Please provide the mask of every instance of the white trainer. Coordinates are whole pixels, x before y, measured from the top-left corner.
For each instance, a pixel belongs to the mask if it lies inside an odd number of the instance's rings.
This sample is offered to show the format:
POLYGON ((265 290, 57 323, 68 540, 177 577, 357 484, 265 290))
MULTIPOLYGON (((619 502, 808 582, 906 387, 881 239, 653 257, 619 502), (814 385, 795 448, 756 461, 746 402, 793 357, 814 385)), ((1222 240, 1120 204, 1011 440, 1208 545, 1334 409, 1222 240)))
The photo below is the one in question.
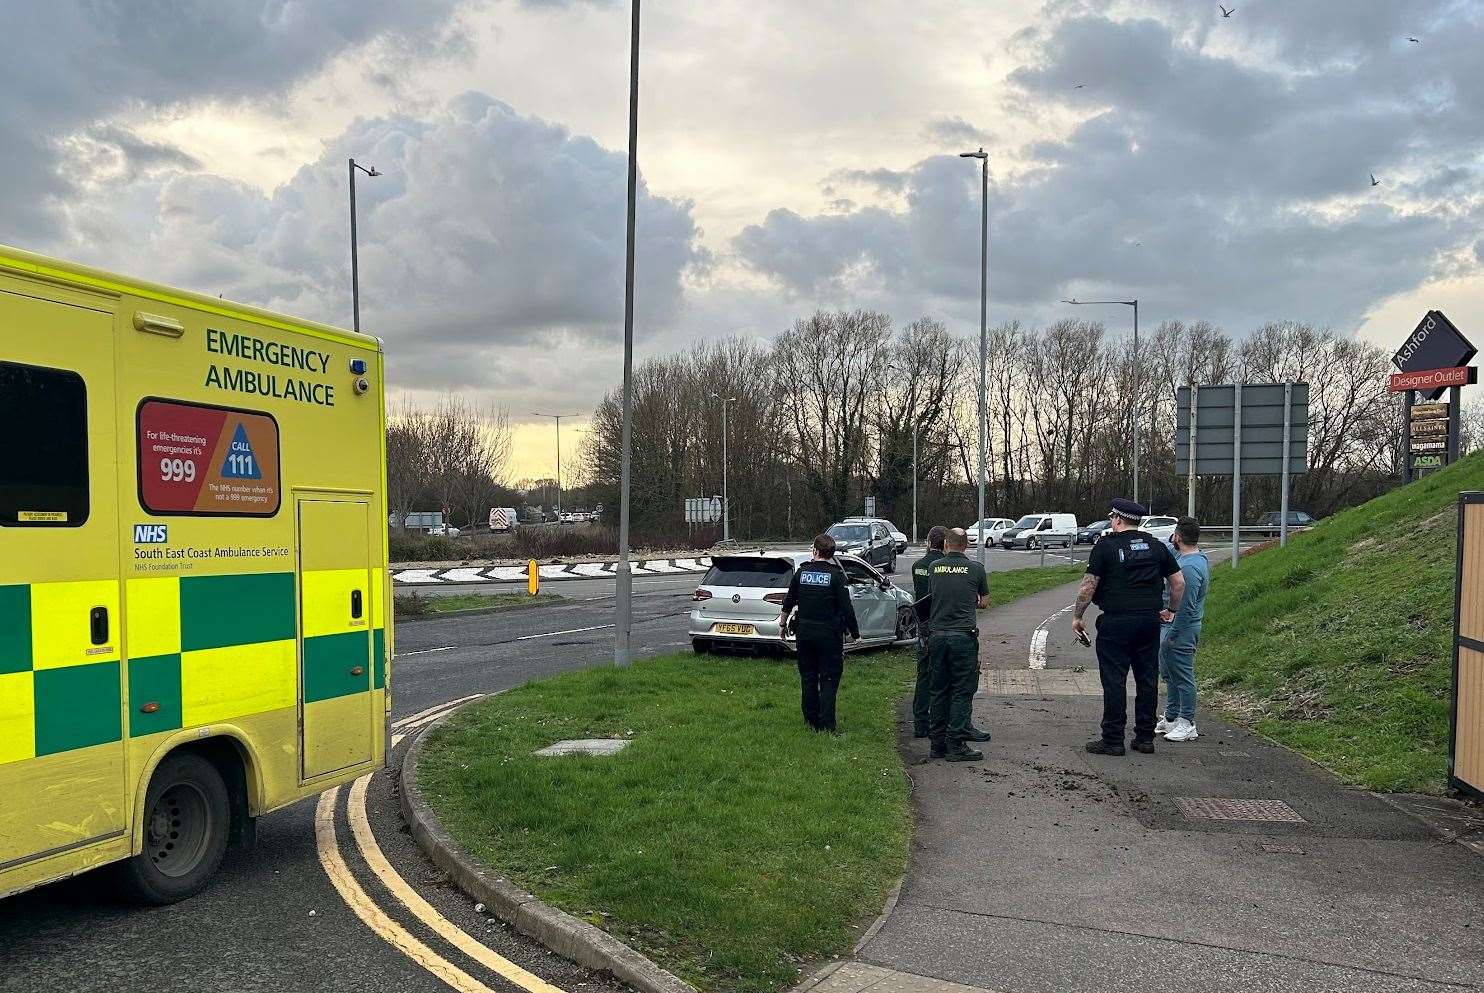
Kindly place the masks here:
POLYGON ((1160 718, 1155 725, 1154 732, 1157 735, 1165 735, 1176 727, 1177 722, 1173 722, 1169 721, 1164 718, 1160 718))
POLYGON ((1165 736, 1167 741, 1176 742, 1182 742, 1193 741, 1199 737, 1199 732, 1193 723, 1183 718, 1179 718, 1165 736))

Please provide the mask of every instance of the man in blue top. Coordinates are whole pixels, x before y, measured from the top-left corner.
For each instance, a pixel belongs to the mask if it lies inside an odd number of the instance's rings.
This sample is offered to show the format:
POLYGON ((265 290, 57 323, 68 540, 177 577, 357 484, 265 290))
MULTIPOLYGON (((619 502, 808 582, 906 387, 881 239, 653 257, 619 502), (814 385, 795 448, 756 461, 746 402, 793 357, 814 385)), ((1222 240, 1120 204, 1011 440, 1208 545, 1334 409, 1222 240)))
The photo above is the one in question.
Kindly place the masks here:
POLYGON ((1192 517, 1183 517, 1178 522, 1170 542, 1184 578, 1184 594, 1173 614, 1167 607, 1160 616, 1163 622, 1159 660, 1160 674, 1166 684, 1167 704, 1164 716, 1156 725, 1155 731, 1170 742, 1194 741, 1199 735, 1194 722, 1196 703, 1195 654, 1203 620, 1204 602, 1210 581, 1209 559, 1198 547, 1200 532, 1199 523, 1192 517))

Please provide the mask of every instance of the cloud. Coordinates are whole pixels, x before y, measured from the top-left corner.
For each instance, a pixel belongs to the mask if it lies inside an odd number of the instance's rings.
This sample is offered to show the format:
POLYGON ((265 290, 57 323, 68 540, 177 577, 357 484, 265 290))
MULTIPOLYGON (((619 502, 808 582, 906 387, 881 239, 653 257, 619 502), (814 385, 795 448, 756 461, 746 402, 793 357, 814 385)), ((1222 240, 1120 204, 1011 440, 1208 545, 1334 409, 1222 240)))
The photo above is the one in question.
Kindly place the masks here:
MULTIPOLYGON (((394 117, 359 121, 271 195, 217 176, 179 172, 99 191, 99 197, 68 208, 71 256, 102 262, 129 257, 131 272, 343 326, 350 323, 346 178, 349 153, 383 174, 357 177, 363 327, 386 338, 399 385, 408 388, 504 387, 529 385, 530 356, 609 348, 621 334, 625 243, 626 156, 551 123, 527 116, 483 94, 465 93, 425 119, 394 117)), ((638 335, 649 335, 674 323, 686 275, 704 273, 708 263, 687 203, 656 196, 640 184, 637 227, 643 246, 636 293, 638 335)), ((567 382, 560 361, 547 368, 553 382, 567 382)))
POLYGON ((976 145, 981 147, 992 143, 991 135, 958 116, 950 115, 941 115, 929 119, 923 130, 924 137, 930 142, 944 146, 962 146, 966 149, 976 145))
MULTIPOLYGON (((0 61, 0 169, 7 179, 5 206, 0 214, 4 239, 40 245, 58 234, 54 204, 77 194, 74 176, 63 168, 76 137, 120 113, 218 101, 269 100, 320 71, 343 52, 373 43, 384 43, 390 52, 410 46, 427 53, 449 37, 456 0, 323 0, 311 4, 277 0, 54 0, 10 5, 6 18, 6 57, 0 61)), ((128 158, 131 152, 121 126, 111 125, 112 144, 128 158)), ((147 143, 137 142, 131 150, 137 156, 147 143)))
MULTIPOLYGON (((1484 151, 1484 119, 1467 95, 1479 61, 1468 56, 1484 39, 1484 26, 1460 14, 1439 66, 1400 66, 1384 31, 1367 29, 1338 36, 1346 64, 1313 73, 1311 48, 1266 25, 1265 60, 1236 59, 1219 48, 1193 47, 1180 24, 1144 17, 1121 21, 1083 13, 1083 5, 1064 5, 1062 17, 1016 41, 1031 48, 1022 65, 1010 71, 1012 109, 1027 114, 1061 111, 1078 115, 1059 137, 1026 141, 1016 169, 992 180, 990 192, 990 288, 999 312, 1042 317, 1069 293, 1138 293, 1156 316, 1215 318, 1242 330, 1270 317, 1294 316, 1352 329, 1379 300, 1426 282, 1473 242, 1484 211, 1484 187, 1473 164, 1484 151), (1374 191, 1367 182, 1371 169, 1388 181, 1374 191)), ((801 301, 834 304, 867 296, 887 305, 970 315, 978 301, 978 171, 952 157, 934 156, 890 173, 893 202, 816 216, 776 209, 732 239, 738 258, 801 301)), ((1308 13, 1286 20, 1292 31, 1308 30, 1313 21, 1308 13)))

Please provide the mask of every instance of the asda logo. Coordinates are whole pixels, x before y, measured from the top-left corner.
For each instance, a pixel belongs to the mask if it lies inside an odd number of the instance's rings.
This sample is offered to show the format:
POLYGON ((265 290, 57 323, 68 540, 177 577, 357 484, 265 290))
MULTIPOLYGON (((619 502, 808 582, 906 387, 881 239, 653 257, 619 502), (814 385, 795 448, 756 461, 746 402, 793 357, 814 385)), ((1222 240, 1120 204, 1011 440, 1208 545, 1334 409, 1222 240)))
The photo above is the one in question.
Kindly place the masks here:
POLYGON ((135 524, 134 529, 134 543, 138 544, 155 543, 168 543, 168 525, 160 524, 135 524))

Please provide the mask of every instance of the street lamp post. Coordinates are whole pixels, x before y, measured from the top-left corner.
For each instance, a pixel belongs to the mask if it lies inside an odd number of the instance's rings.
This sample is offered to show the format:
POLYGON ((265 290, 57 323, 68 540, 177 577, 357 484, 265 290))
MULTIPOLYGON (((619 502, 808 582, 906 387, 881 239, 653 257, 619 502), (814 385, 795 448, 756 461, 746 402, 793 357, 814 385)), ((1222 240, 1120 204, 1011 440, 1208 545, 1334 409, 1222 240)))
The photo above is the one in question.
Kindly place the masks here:
POLYGON ((961 157, 980 159, 982 172, 981 205, 981 286, 979 370, 978 394, 979 450, 978 513, 978 555, 981 565, 986 564, 986 549, 985 532, 987 467, 986 462, 987 434, 986 386, 987 370, 987 252, 988 248, 987 181, 988 157, 982 146, 978 151, 961 153, 961 157))
POLYGON ((353 329, 359 332, 358 249, 356 195, 356 171, 360 170, 369 177, 376 177, 382 175, 374 167, 368 168, 357 163, 353 158, 348 158, 351 265, 353 308, 353 329))
POLYGON ((532 412, 532 416, 554 418, 556 429, 556 487, 555 510, 558 519, 560 523, 561 498, 562 489, 561 482, 560 422, 562 418, 577 416, 573 414, 555 414, 536 412, 532 412))
POLYGON ((632 578, 629 547, 632 437, 632 374, 633 368, 635 253, 639 78, 640 0, 631 0, 629 131, 627 189, 622 412, 619 530, 619 560, 616 568, 615 665, 626 666, 631 662, 632 578))
POLYGON ((728 405, 737 401, 736 397, 723 397, 719 394, 712 393, 710 398, 722 401, 723 439, 723 522, 724 526, 723 541, 730 541, 729 514, 728 473, 728 405))
POLYGON ((914 420, 912 428, 912 441, 913 445, 912 460, 912 543, 916 545, 918 538, 918 433, 921 422, 914 420))
MULTIPOLYGON (((1139 484, 1140 438, 1138 383, 1136 378, 1134 387, 1135 395, 1131 407, 1130 416, 1132 439, 1132 497, 1135 502, 1139 502, 1139 484)), ((1061 301, 1070 305, 1124 305, 1133 307, 1133 340, 1134 362, 1137 367, 1139 352, 1139 303, 1138 299, 1128 300, 1112 300, 1080 301, 1074 298, 1061 301)))

